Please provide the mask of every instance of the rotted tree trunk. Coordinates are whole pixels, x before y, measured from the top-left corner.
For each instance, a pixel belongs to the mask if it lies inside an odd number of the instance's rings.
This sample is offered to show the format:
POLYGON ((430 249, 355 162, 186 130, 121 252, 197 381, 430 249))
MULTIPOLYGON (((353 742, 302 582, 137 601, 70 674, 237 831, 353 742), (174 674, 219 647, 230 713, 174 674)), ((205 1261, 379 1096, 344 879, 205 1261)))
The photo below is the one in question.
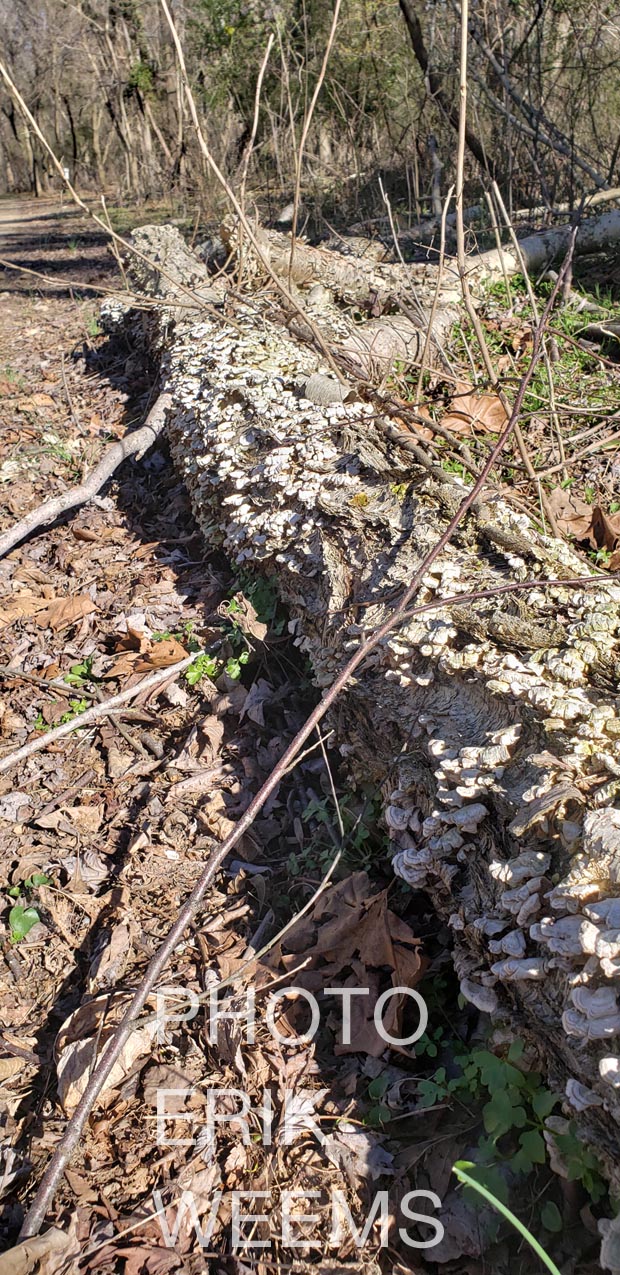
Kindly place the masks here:
MULTIPOLYGON (((454 936, 454 959, 464 996, 483 1010, 512 1023, 534 1044, 553 1086, 564 1094, 566 1115, 577 1120, 618 1185, 620 1113, 620 765, 620 589, 600 578, 590 588, 542 583, 587 575, 583 563, 564 543, 542 535, 490 491, 475 506, 424 580, 418 603, 451 601, 402 623, 371 656, 336 704, 331 723, 351 777, 381 786, 397 875, 429 895, 454 936), (458 604, 458 596, 528 580, 542 587, 458 604)), ((271 576, 290 613, 295 640, 311 662, 318 687, 327 687, 358 643, 382 622, 463 499, 463 486, 439 468, 422 468, 398 429, 359 395, 313 393, 326 380, 319 357, 272 318, 257 296, 237 306, 231 321, 164 308, 153 339, 161 353, 162 387, 173 396, 168 432, 175 461, 208 544, 219 543, 234 563, 271 576)), ((204 288, 206 272, 173 232, 150 228, 137 233, 137 245, 185 281, 204 288)), ((170 284, 155 271, 141 280, 170 303, 170 284)), ((341 341, 340 320, 329 319, 341 341)))

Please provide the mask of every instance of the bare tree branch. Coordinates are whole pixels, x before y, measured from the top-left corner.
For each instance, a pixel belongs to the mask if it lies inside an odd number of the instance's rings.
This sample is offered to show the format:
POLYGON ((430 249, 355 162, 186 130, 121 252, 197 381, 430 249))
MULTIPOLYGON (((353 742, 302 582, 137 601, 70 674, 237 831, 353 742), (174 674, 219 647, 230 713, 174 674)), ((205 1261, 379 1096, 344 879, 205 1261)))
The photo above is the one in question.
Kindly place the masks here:
POLYGON ((127 435, 108 449, 87 480, 80 485, 44 503, 33 510, 0 537, 0 558, 4 556, 19 543, 39 528, 52 522, 62 514, 91 500, 124 460, 146 450, 153 444, 164 428, 167 412, 171 404, 171 395, 162 393, 151 409, 143 426, 127 435))

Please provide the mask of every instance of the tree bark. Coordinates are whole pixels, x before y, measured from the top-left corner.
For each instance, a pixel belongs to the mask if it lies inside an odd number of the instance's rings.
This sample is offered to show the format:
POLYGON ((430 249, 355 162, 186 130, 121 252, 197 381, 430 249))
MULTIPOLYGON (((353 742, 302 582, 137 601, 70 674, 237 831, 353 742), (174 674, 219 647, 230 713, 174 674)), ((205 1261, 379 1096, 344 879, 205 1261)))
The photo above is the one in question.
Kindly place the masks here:
MULTIPOLYGON (((603 578, 579 590, 557 582, 587 574, 584 564, 565 543, 542 535, 490 491, 477 505, 425 580, 418 602, 443 604, 405 623, 377 650, 337 705, 330 722, 352 781, 374 782, 384 794, 384 816, 394 848, 394 871, 416 889, 425 889, 453 933, 455 964, 464 997, 514 1028, 536 1049, 542 1066, 618 1188, 620 1104, 620 714, 620 588, 603 578), (539 588, 458 604, 458 595, 534 580, 539 588)), ((329 685, 353 648, 387 616, 394 593, 402 591, 462 500, 462 487, 442 470, 421 467, 408 449, 408 437, 360 397, 323 404, 314 400, 312 380, 323 373, 319 357, 273 321, 256 298, 237 307, 233 325, 202 316, 199 324, 167 309, 151 338, 162 354, 162 387, 173 400, 167 428, 174 460, 191 496, 195 516, 209 544, 219 543, 235 564, 270 576, 289 610, 295 642, 309 656, 318 688, 329 685)), ((200 278, 200 267, 173 230, 149 227, 136 235, 139 248, 153 252, 186 283, 200 278)), ((170 285, 139 273, 141 282, 170 302, 170 285)))

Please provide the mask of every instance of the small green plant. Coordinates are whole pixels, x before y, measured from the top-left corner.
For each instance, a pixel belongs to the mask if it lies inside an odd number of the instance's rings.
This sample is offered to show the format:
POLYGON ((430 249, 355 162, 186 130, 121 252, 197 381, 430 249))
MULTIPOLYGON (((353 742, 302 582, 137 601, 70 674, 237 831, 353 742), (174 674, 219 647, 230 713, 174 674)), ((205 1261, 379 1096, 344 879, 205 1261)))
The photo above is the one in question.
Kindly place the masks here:
POLYGON ((606 567, 608 566, 612 558, 612 551, 603 547, 597 550, 593 550, 588 553, 588 555, 597 566, 606 567))
POLYGON ((601 1167, 594 1153, 586 1146, 578 1135, 575 1123, 570 1123, 567 1133, 554 1133, 554 1141, 566 1165, 568 1180, 580 1182, 591 1200, 596 1204, 604 1197, 607 1191, 607 1186, 601 1175, 601 1167))
POLYGON ((39 710, 35 719, 34 724, 34 729, 40 731, 45 731, 49 730, 49 726, 45 721, 42 714, 42 710, 39 710))
POLYGON ((8 892, 9 896, 13 898, 18 898, 24 892, 28 893, 40 886, 51 884, 52 879, 44 873, 35 873, 25 879, 22 884, 11 887, 8 892))
POLYGON ((94 657, 94 653, 87 657, 82 661, 71 666, 69 672, 62 677, 64 682, 79 689, 89 682, 96 680, 93 676, 92 672, 92 668, 94 657))
MULTIPOLYGON (((278 594, 275 585, 269 578, 261 576, 255 576, 246 571, 242 571, 237 576, 234 583, 234 592, 242 592, 254 608, 258 620, 267 626, 274 636, 279 636, 284 630, 286 622, 286 616, 280 611, 278 594)), ((239 604, 235 603, 238 609, 239 604)))
POLYGON ((96 317, 89 317, 86 323, 86 328, 87 334, 91 337, 96 337, 101 334, 102 330, 96 317))
POLYGON ((51 878, 44 873, 34 873, 28 877, 19 885, 11 887, 8 891, 9 897, 17 899, 25 897, 27 901, 15 904, 10 910, 8 919, 10 942, 19 943, 40 920, 40 915, 36 908, 28 902, 28 897, 40 886, 51 884, 51 878))
POLYGON ((450 458, 441 459, 441 467, 446 472, 453 473, 462 478, 465 483, 471 484, 471 476, 464 463, 450 458))
POLYGON ((236 657, 232 657, 227 660, 224 669, 225 673, 232 679, 237 680, 241 677, 242 666, 248 663, 249 657, 249 650, 244 650, 236 657))
POLYGON ((141 58, 133 64, 130 70, 128 85, 129 93, 136 91, 146 96, 152 92, 154 88, 154 70, 150 63, 141 58))
POLYGON ((452 1171, 461 1183, 480 1195, 483 1199, 499 1212, 521 1235, 531 1247, 552 1275, 561 1275, 560 1271, 540 1243, 507 1206, 504 1202, 472 1175, 471 1170, 475 1172, 477 1167, 474 1163, 467 1161, 457 1161, 453 1166, 452 1171))
POLYGON ((69 709, 60 717, 60 723, 64 724, 71 721, 77 716, 87 710, 89 706, 89 701, 83 698, 81 699, 69 699, 69 709))
POLYGON ((190 686, 197 685, 203 677, 207 677, 215 681, 222 673, 226 673, 232 680, 237 680, 241 677, 242 667, 249 661, 249 650, 244 650, 237 656, 231 657, 225 661, 212 654, 206 653, 199 656, 185 671, 185 678, 190 686))
MULTIPOLYGON (((377 861, 385 853, 383 833, 379 825, 379 799, 372 793, 364 798, 360 808, 356 808, 355 800, 338 802, 338 810, 344 835, 343 842, 344 853, 340 865, 342 874, 355 869, 362 869, 377 861)), ((292 877, 323 875, 334 858, 334 833, 338 820, 334 810, 333 797, 313 798, 302 813, 302 822, 316 825, 309 835, 307 844, 300 851, 290 854, 287 861, 287 869, 292 877)))
POLYGON ((195 686, 205 676, 213 680, 218 676, 218 671, 221 667, 221 663, 215 656, 205 653, 197 658, 185 671, 185 678, 190 686, 195 686))
POLYGON ((9 916, 9 930, 11 943, 19 943, 40 920, 39 912, 33 906, 16 905, 10 909, 9 916))
MULTIPOLYGON (((243 667, 249 662, 250 652, 244 633, 233 618, 226 636, 229 644, 233 649, 233 655, 228 658, 215 652, 205 652, 201 650, 201 643, 193 633, 195 621, 191 620, 185 622, 179 630, 155 631, 151 636, 155 643, 173 639, 183 644, 191 654, 197 654, 197 658, 185 671, 185 679, 190 686, 195 686, 205 677, 215 680, 224 673, 234 680, 240 679, 243 667)), ((228 605, 228 616, 242 609, 232 600, 228 605)))
POLYGON ((25 380, 18 372, 9 365, 5 365, 1 374, 2 378, 20 390, 25 388, 25 380))
MULTIPOLYGON (((477 1140, 480 1158, 479 1176, 500 1198, 507 1199, 508 1188, 501 1169, 508 1169, 512 1174, 528 1175, 534 1167, 546 1164, 547 1150, 544 1135, 545 1121, 558 1101, 558 1097, 546 1088, 539 1073, 521 1071, 515 1064, 523 1053, 524 1043, 517 1039, 511 1043, 505 1058, 485 1049, 475 1049, 468 1053, 457 1047, 450 1051, 458 1069, 455 1075, 448 1077, 446 1067, 440 1067, 428 1078, 418 1082, 418 1093, 421 1106, 434 1106, 453 1099, 480 1107, 485 1133, 477 1140)), ((416 1045, 416 1054, 432 1057, 439 1038, 432 1039, 427 1032, 416 1045)))
POLYGON ((151 635, 151 641, 158 642, 173 639, 179 642, 185 642, 190 652, 200 650, 200 645, 196 638, 192 636, 195 625, 195 621, 189 620, 184 622, 179 630, 154 631, 151 635))
POLYGON ((373 1104, 366 1113, 364 1123, 371 1128, 382 1128, 390 1121, 392 1114, 388 1106, 382 1102, 389 1086, 389 1079, 383 1074, 379 1074, 369 1083, 367 1093, 369 1098, 373 1104))

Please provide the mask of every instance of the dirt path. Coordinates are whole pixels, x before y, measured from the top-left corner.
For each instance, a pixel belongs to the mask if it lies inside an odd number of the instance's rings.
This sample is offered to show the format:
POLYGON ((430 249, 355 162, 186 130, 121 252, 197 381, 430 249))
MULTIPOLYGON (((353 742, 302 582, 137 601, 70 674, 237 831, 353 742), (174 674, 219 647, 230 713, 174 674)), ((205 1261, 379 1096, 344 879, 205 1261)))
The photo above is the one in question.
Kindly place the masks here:
MULTIPOLYGON (((306 670, 282 636, 286 622, 269 590, 243 592, 220 559, 207 556, 163 444, 139 462, 128 462, 92 504, 34 536, 0 562, 0 751, 3 758, 99 700, 128 688, 198 645, 208 652, 196 675, 134 702, 121 714, 49 745, 0 776, 0 1151, 0 1248, 14 1245, 28 1203, 86 1081, 92 1060, 197 876, 211 844, 230 830, 303 720, 313 696, 306 670)), ((201 1016, 156 1048, 143 1034, 131 1040, 120 1084, 102 1097, 45 1222, 62 1227, 61 1249, 70 1269, 134 1274, 205 1268, 189 1223, 170 1250, 153 1215, 152 1190, 162 1190, 172 1231, 181 1190, 194 1190, 200 1203, 218 1183, 242 1187, 287 1183, 291 1190, 317 1174, 348 1192, 348 1174, 314 1151, 299 1161, 299 1150, 247 1149, 232 1130, 209 1168, 192 1148, 166 1153, 154 1132, 158 1089, 199 1084, 206 1075, 217 1088, 242 1085, 258 1108, 265 1085, 278 1095, 278 1108, 298 1078, 331 1107, 330 1121, 350 1108, 350 1085, 333 1088, 332 1036, 327 1039, 328 1079, 321 1080, 314 1045, 286 1059, 264 1031, 245 1064, 235 1041, 209 1042, 201 1016)), ((94 279, 113 286, 114 276, 104 246, 76 214, 28 201, 6 201, 2 207, 2 255, 12 261, 0 278, 0 520, 4 528, 36 504, 79 482, 110 441, 143 419, 157 389, 139 351, 122 335, 111 341, 97 330, 97 303, 78 286, 94 279), (16 271, 18 263, 46 274, 43 281, 16 271)), ((319 753, 311 751, 257 821, 173 961, 167 980, 200 993, 209 970, 224 976, 243 962, 252 933, 264 922, 269 935, 312 895, 333 855, 341 817, 346 828, 341 875, 381 861, 385 835, 371 823, 367 799, 348 794, 334 812, 330 777, 319 753)), ((359 1164, 377 1141, 370 1133, 341 1154, 359 1164)), ((230 1215, 223 1206, 211 1242, 227 1251, 230 1215)), ((353 907, 373 889, 362 871, 349 891, 353 907)), ((42 1275, 59 1267, 42 1259, 42 1275)))

